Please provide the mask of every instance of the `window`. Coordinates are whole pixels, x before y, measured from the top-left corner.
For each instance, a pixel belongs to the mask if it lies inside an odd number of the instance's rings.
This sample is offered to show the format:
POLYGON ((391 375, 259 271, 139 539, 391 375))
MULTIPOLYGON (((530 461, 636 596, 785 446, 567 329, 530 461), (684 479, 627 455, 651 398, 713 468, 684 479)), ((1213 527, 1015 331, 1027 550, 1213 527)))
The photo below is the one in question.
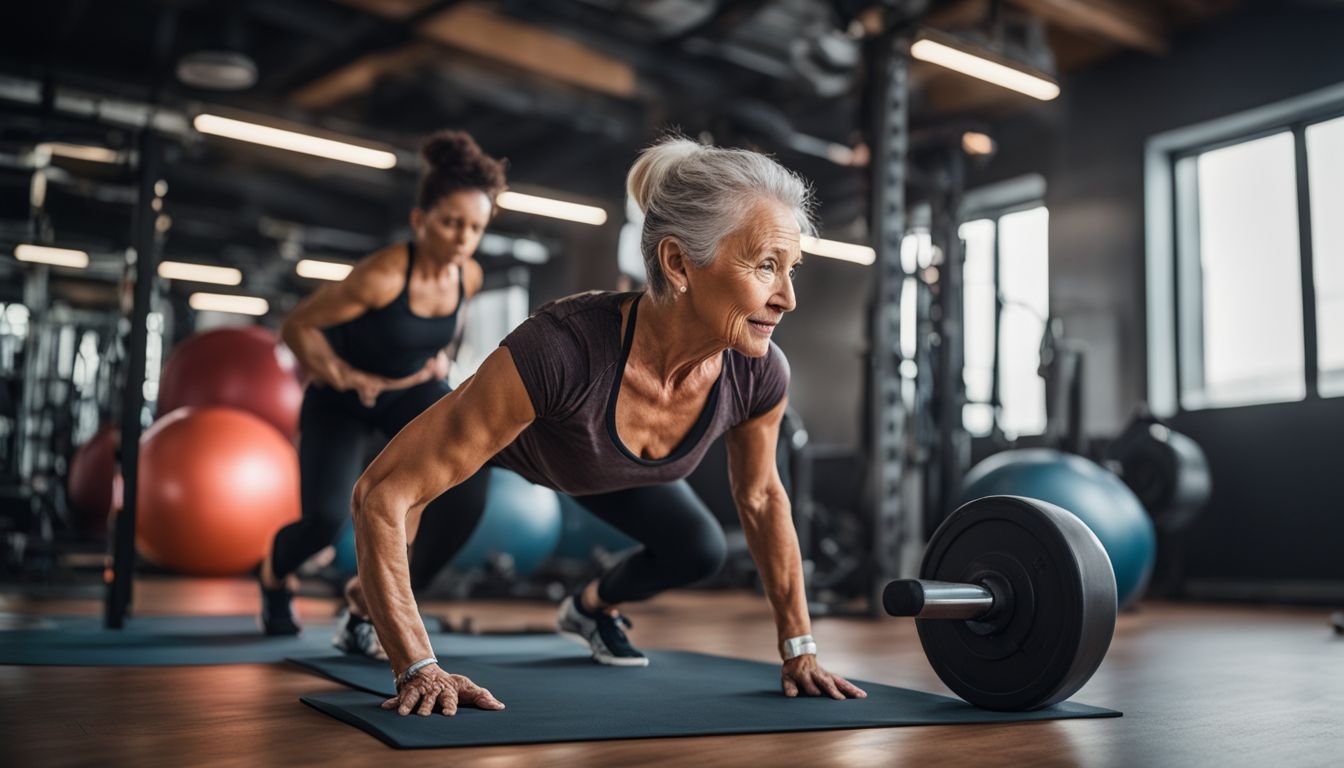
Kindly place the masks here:
POLYGON ((1178 211, 1179 242, 1191 258, 1182 257, 1184 278, 1180 295, 1183 302, 1181 400, 1186 409, 1302 399, 1305 393, 1301 281, 1293 133, 1280 133, 1201 153, 1185 160, 1177 172, 1179 202, 1185 203, 1178 211))
POLYGON ((1315 293, 1319 392, 1323 396, 1344 396, 1344 117, 1307 126, 1305 131, 1310 195, 1310 211, 1315 293))
POLYGON ((1148 403, 1156 415, 1167 416, 1185 410, 1344 396, 1344 216, 1344 83, 1311 93, 1152 137, 1145 150, 1145 188, 1148 380, 1148 403))
POLYGON ((964 374, 967 402, 963 410, 963 424, 972 435, 988 435, 996 424, 1009 437, 1043 433, 1046 423, 1044 384, 1038 373, 1040 344, 1048 311, 1048 210, 1040 206, 992 217, 967 221, 958 230, 965 244, 964 291, 964 374))

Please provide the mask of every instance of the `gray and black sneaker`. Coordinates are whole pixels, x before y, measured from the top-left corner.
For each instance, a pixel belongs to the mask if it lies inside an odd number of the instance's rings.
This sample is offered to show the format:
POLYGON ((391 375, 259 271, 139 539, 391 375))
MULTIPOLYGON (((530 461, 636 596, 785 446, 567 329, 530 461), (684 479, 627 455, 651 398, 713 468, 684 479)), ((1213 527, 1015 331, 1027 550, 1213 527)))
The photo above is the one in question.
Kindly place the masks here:
POLYGON ((617 666, 642 667, 648 665, 648 658, 631 644, 622 628, 632 628, 632 624, 624 615, 601 612, 591 614, 584 610, 575 596, 569 596, 561 603, 557 615, 557 621, 560 634, 590 649, 594 660, 602 664, 617 666))
POLYGON ((351 613, 348 608, 344 608, 338 616, 336 631, 332 639, 332 646, 343 652, 352 655, 361 655, 384 661, 388 658, 380 642, 373 624, 370 620, 351 613))
POLYGON ((271 636, 291 636, 299 634, 301 629, 292 603, 294 594, 285 588, 269 589, 258 582, 261 594, 261 609, 259 617, 259 623, 264 633, 271 636))

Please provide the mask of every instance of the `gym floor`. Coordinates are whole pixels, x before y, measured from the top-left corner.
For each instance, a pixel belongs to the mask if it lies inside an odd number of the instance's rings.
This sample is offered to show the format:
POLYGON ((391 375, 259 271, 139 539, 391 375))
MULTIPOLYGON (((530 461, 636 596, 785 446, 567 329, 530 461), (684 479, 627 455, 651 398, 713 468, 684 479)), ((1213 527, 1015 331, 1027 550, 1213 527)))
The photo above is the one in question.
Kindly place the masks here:
MULTIPOLYGON (((7 765, 150 765, 369 764, 394 759, 399 767, 453 763, 468 765, 832 765, 925 764, 1122 766, 1337 766, 1344 752, 1344 639, 1331 634, 1324 610, 1149 603, 1121 615, 1107 659, 1075 700, 1124 711, 1124 718, 999 725, 964 725, 666 739, 648 739, 445 750, 391 750, 373 737, 304 706, 298 696, 342 687, 287 665, 132 668, 0 667, 0 738, 7 765)), ((674 592, 629 610, 641 646, 772 660, 773 630, 764 598, 745 592, 674 592)), ((824 617, 814 627, 825 665, 852 678, 946 693, 924 659, 912 622, 824 617)), ((156 578, 137 581, 136 603, 139 614, 250 614, 257 602, 250 582, 156 578)), ((546 603, 426 602, 422 610, 458 622, 470 616, 477 630, 521 629, 550 623, 554 608, 546 603)), ((42 599, 0 594, 0 614, 98 614, 101 600, 42 599)), ((331 616, 335 600, 303 597, 298 610, 309 620, 331 616)))

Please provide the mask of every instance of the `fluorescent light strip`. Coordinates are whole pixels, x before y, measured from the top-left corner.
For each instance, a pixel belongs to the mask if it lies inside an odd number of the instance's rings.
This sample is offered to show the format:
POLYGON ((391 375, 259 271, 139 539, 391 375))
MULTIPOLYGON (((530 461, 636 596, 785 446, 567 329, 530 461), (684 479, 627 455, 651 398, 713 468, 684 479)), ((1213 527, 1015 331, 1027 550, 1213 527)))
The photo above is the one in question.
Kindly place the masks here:
POLYGON ((250 296, 196 292, 189 297, 189 306, 193 309, 200 311, 213 311, 258 316, 265 315, 269 310, 269 304, 265 299, 250 296))
POLYGON ((876 257, 875 251, 871 247, 823 239, 804 235, 801 239, 801 251, 818 256, 842 260, 864 265, 874 264, 876 257))
POLYGON ((345 263, 303 259, 296 264, 295 270, 297 275, 304 278, 337 281, 343 280, 353 269, 353 265, 345 263))
POLYGON ((527 213, 593 225, 601 225, 607 221, 607 213, 602 208, 568 202, 510 191, 499 193, 497 203, 500 208, 517 212, 527 213))
POLYGON ((397 160, 394 153, 300 133, 233 119, 205 113, 196 116, 193 122, 195 129, 200 132, 297 152, 380 169, 389 169, 396 166, 397 160))
POLYGON ((1058 85, 1043 78, 975 55, 928 38, 923 38, 914 43, 910 50, 911 55, 917 59, 953 70, 972 77, 1045 101, 1055 99, 1061 93, 1058 85))
POLYGON ((159 276, 163 278, 224 285, 239 285, 242 280, 242 273, 239 269, 171 261, 164 261, 159 264, 158 271, 159 276))
POLYGON ((15 247, 14 254, 15 258, 20 261, 81 269, 87 268, 89 261, 88 253, 80 250, 66 249, 28 244, 21 244, 15 247))
POLYGON ((46 142, 38 145, 38 149, 56 156, 93 162, 108 163, 119 163, 123 156, 118 151, 103 147, 71 144, 56 142, 46 142))

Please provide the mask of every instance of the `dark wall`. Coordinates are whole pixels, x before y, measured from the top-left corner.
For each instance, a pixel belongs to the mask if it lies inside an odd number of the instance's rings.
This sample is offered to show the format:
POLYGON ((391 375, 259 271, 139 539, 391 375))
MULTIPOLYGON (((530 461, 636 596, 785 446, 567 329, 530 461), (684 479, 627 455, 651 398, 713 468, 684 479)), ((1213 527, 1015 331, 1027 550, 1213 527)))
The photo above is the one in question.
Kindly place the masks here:
MULTIPOLYGON (((1084 339, 1089 350, 1085 426, 1095 436, 1115 433, 1146 390, 1143 157, 1145 142, 1155 134, 1284 100, 1344 81, 1344 9, 1283 2, 1255 4, 1250 10, 1174 37, 1167 57, 1127 54, 1065 81, 1060 102, 1000 130, 1001 146, 992 174, 1007 168, 1037 171, 1046 176, 1050 223, 1051 310, 1064 317, 1068 332, 1084 339)), ((1265 581, 1344 581, 1344 491, 1344 473, 1320 465, 1338 460, 1344 445, 1344 404, 1340 400, 1189 413, 1175 421, 1209 451, 1215 490, 1214 505, 1186 539, 1187 576, 1198 582, 1265 581)), ((1226 596, 1248 596, 1255 589, 1225 588, 1226 596)), ((1280 597, 1306 594, 1290 585, 1275 594, 1280 597)))

